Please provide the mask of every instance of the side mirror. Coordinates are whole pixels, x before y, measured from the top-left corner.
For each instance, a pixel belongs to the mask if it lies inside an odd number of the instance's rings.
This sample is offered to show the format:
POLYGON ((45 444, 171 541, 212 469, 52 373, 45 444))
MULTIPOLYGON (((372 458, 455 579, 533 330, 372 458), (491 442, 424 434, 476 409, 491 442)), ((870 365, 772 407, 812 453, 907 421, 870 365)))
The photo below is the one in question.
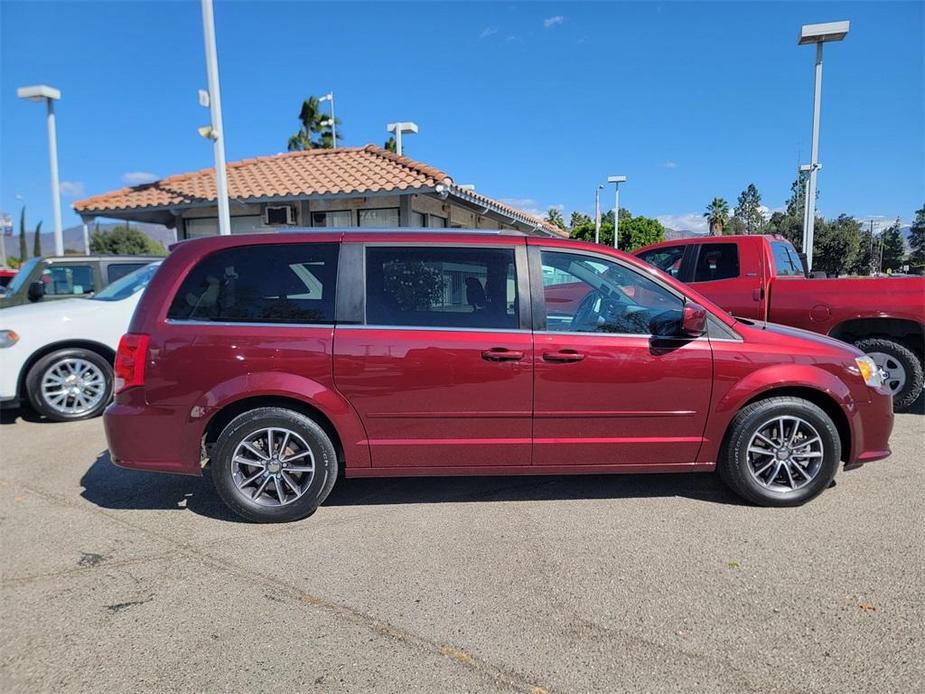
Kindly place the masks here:
POLYGON ((27 294, 29 301, 34 302, 40 301, 45 296, 45 287, 43 281, 34 281, 30 283, 27 294))
POLYGON ((681 334, 688 337, 698 337, 704 334, 706 327, 707 313, 705 308, 697 303, 687 302, 682 309, 681 334))

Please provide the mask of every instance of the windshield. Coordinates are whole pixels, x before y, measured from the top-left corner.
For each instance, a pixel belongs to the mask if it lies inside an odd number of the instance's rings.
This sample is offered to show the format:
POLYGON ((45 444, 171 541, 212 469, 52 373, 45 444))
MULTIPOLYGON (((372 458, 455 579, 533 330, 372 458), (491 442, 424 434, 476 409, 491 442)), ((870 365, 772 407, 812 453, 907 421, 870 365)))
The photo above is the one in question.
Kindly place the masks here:
POLYGON ((88 300, 98 301, 117 301, 125 299, 144 289, 150 282, 161 262, 156 262, 145 266, 117 280, 88 300))
POLYGON ((39 257, 34 257, 22 265, 19 269, 17 273, 12 279, 7 289, 7 293, 11 295, 17 293, 24 284, 34 268, 43 260, 39 257))

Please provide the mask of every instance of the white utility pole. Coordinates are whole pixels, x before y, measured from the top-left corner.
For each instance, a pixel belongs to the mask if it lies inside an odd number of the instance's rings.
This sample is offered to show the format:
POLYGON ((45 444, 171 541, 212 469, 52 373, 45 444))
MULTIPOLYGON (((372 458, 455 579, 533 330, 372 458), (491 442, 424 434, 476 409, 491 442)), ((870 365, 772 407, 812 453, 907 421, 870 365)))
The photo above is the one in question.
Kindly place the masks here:
POLYGON ((850 24, 847 20, 820 24, 802 25, 798 45, 815 44, 816 48, 811 159, 806 199, 804 235, 804 250, 807 260, 807 270, 812 271, 815 216, 815 203, 817 184, 817 174, 820 167, 818 157, 821 102, 823 46, 825 42, 842 40, 848 32, 850 24))
POLYGON ((600 201, 600 190, 604 188, 603 183, 595 188, 595 243, 599 245, 600 241, 601 216, 600 201))
POLYGON ((19 88, 17 92, 17 97, 32 101, 45 101, 47 108, 47 124, 51 179, 54 233, 55 256, 60 256, 64 254, 59 182, 56 129, 56 122, 54 110, 54 101, 60 99, 61 95, 60 91, 46 85, 38 85, 19 88))
POLYGON ((329 92, 318 99, 319 103, 330 101, 331 106, 330 110, 331 112, 329 121, 325 121, 321 124, 330 124, 332 131, 332 148, 336 149, 337 145, 336 124, 335 114, 334 97, 333 92, 329 92))
POLYGON ((417 124, 413 122, 395 122, 393 123, 387 124, 387 131, 394 134, 396 142, 396 154, 402 156, 403 152, 402 145, 402 133, 406 132, 415 134, 419 132, 417 124))
POLYGON ((619 250, 619 239, 618 235, 619 227, 619 211, 620 207, 619 200, 619 194, 620 184, 627 181, 627 176, 608 176, 608 182, 615 184, 615 197, 614 220, 614 248, 619 250))
POLYGON ((201 0, 203 21, 206 60, 208 79, 208 88, 211 122, 211 127, 206 136, 213 140, 218 212, 219 231, 220 235, 230 235, 230 216, 224 146, 224 134, 222 118, 219 77, 215 36, 213 5, 212 0, 201 0))

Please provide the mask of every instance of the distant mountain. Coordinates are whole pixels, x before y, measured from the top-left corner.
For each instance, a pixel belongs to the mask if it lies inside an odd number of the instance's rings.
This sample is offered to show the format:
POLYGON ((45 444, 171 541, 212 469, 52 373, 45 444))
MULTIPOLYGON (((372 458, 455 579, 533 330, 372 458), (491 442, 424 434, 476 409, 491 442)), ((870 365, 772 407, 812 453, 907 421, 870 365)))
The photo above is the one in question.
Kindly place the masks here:
MULTIPOLYGON (((176 241, 174 229, 170 229, 162 225, 145 223, 136 223, 132 222, 131 227, 140 231, 166 247, 176 241)), ((65 228, 62 232, 65 250, 74 250, 82 253, 84 249, 82 224, 65 228)), ((19 255, 18 227, 12 236, 5 237, 6 257, 19 255)), ((40 234, 43 255, 54 255, 54 232, 40 234)), ((126 223, 100 223, 98 229, 102 231, 109 231, 118 226, 124 226, 126 223)), ((28 253, 32 257, 33 241, 33 232, 28 230, 26 237, 28 253)), ((90 225, 89 230, 90 236, 96 229, 96 225, 90 225)))
POLYGON ((666 228, 665 233, 666 240, 675 240, 698 237, 702 237, 706 235, 706 233, 702 232, 687 230, 681 230, 666 228))

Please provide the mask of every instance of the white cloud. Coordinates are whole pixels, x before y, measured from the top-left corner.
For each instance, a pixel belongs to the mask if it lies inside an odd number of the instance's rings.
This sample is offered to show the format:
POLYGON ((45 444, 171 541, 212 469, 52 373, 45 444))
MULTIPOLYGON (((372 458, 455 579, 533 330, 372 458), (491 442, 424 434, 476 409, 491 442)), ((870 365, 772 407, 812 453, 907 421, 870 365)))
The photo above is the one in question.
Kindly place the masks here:
POLYGON ((540 204, 536 199, 530 198, 502 198, 501 201, 510 206, 539 217, 545 217, 550 208, 554 208, 564 213, 565 209, 565 205, 561 203, 549 204, 540 204))
POLYGON ((708 232, 707 220, 701 214, 693 213, 687 213, 683 214, 669 214, 659 215, 655 218, 667 228, 684 231, 708 232))
POLYGON ((678 165, 675 161, 667 160, 657 165, 661 168, 670 169, 674 169, 678 167, 678 165))
POLYGON ((145 183, 149 183, 158 179, 157 175, 153 173, 144 171, 136 171, 123 174, 123 181, 129 185, 140 185, 145 183))
POLYGON ((489 37, 499 32, 499 28, 496 26, 486 26, 482 31, 479 36, 480 39, 484 39, 489 37))
POLYGON ((70 197, 79 197, 83 195, 85 191, 84 183, 77 181, 62 181, 60 184, 60 191, 62 195, 70 197))
POLYGON ((561 25, 565 20, 565 16, 557 16, 559 15, 547 18, 543 21, 544 28, 548 29, 553 27, 557 25, 561 25))

